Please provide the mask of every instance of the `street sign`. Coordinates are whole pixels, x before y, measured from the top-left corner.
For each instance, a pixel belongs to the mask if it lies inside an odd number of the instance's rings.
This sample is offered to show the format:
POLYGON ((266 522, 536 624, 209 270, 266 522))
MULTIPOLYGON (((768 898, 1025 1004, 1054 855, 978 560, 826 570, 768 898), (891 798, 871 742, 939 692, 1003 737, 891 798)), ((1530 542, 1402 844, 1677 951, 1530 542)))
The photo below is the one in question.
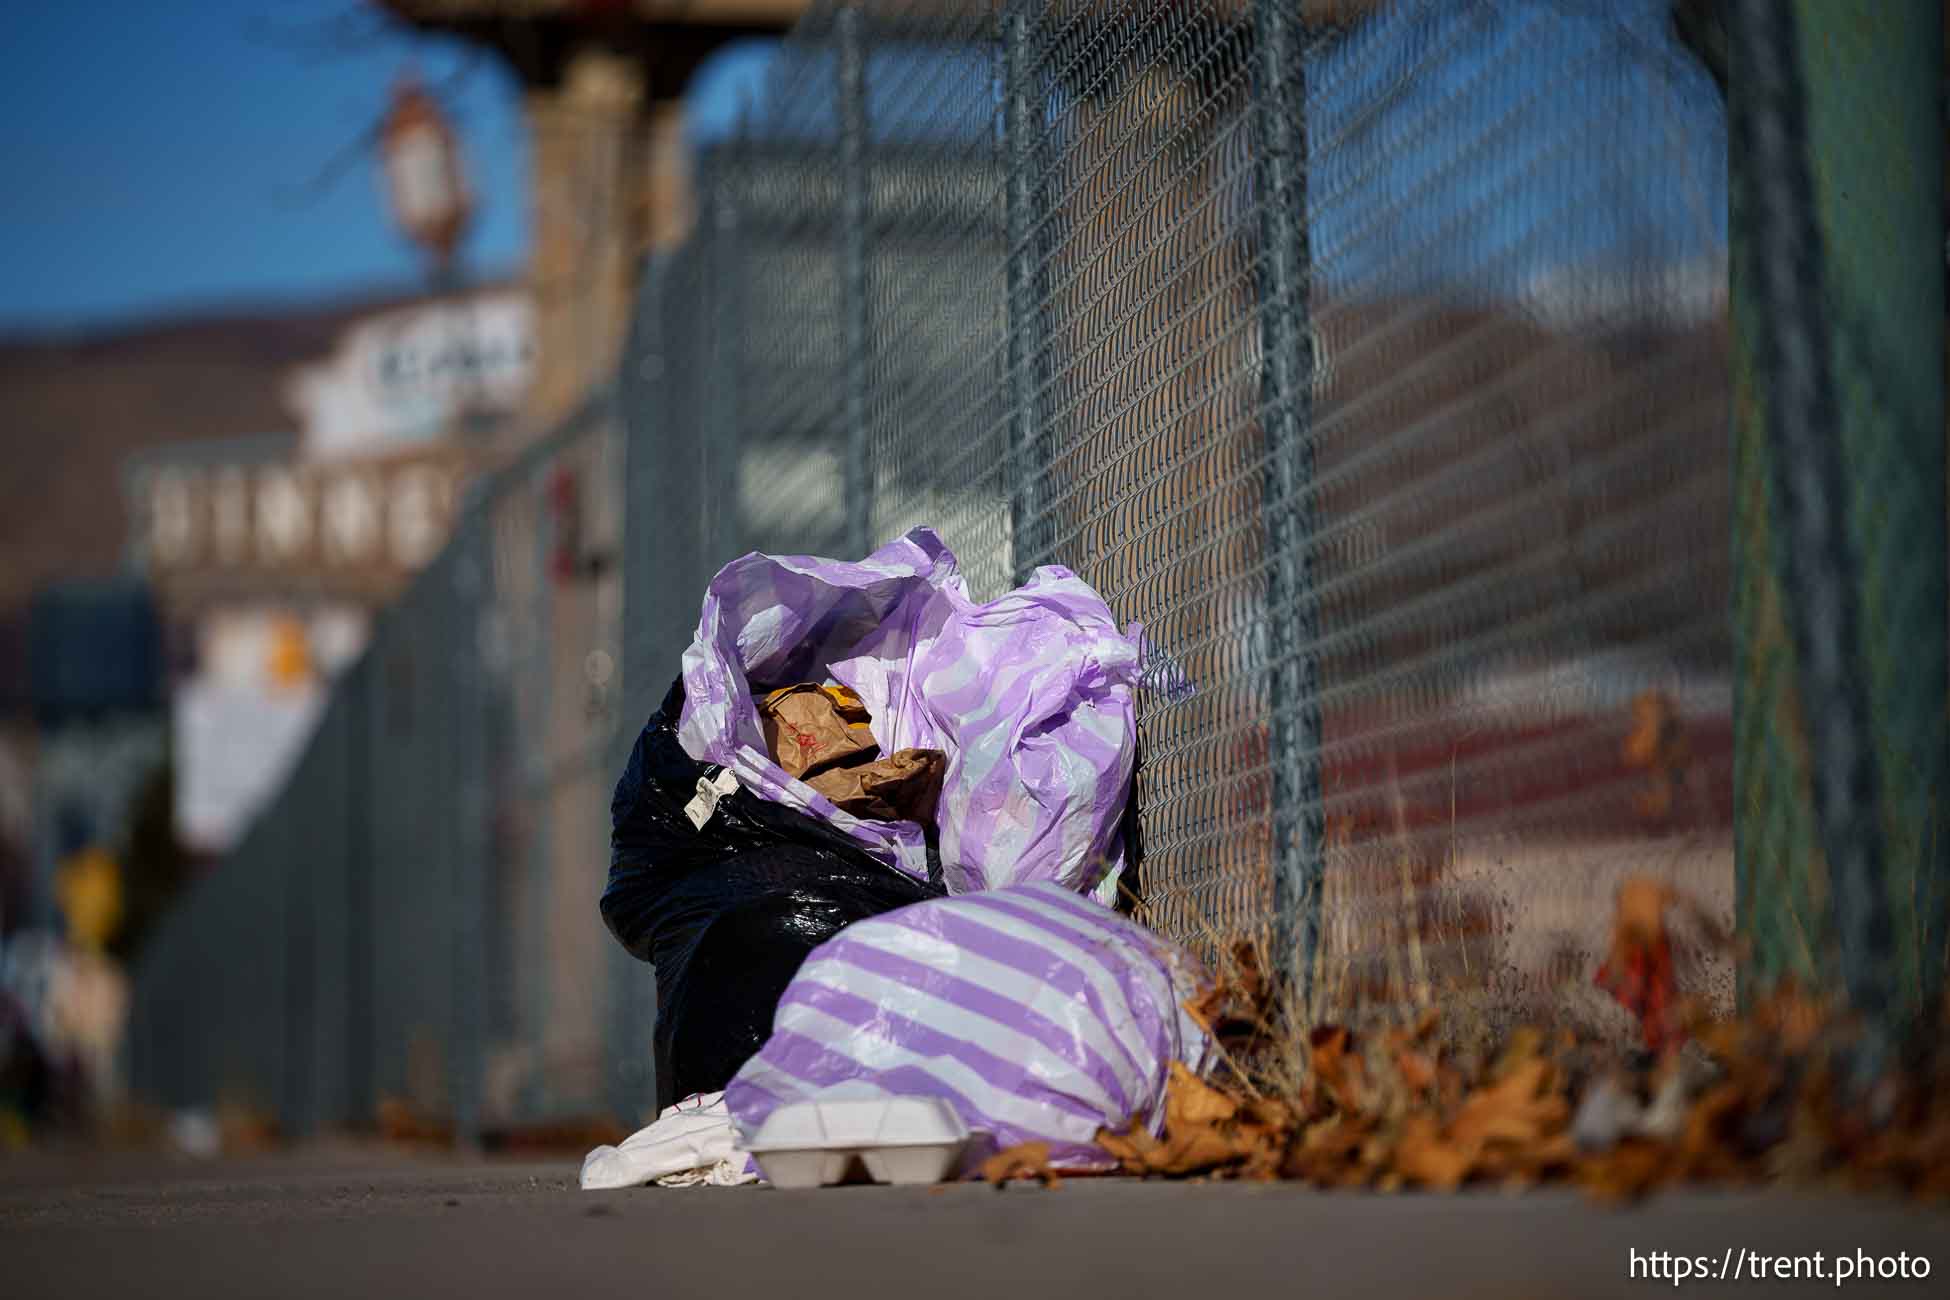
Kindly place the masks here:
POLYGON ((533 303, 524 292, 502 292, 422 304, 368 318, 348 330, 329 360, 299 369, 286 392, 303 425, 302 457, 315 460, 383 452, 442 438, 474 419, 501 419, 518 412, 535 377, 537 355, 533 303))

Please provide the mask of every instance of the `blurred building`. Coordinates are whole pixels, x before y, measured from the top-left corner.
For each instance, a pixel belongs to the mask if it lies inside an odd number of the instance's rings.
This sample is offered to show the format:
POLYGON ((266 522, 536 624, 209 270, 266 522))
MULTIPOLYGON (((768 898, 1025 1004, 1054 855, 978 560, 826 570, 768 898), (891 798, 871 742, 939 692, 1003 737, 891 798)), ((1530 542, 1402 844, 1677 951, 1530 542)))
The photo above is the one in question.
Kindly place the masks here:
POLYGON ((148 786, 166 780, 168 665, 179 656, 164 611, 126 562, 131 523, 119 477, 129 456, 196 438, 227 437, 291 424, 281 385, 287 368, 324 356, 347 324, 398 300, 326 305, 278 312, 214 312, 202 318, 0 340, 0 390, 7 393, 7 473, 0 476, 0 936, 59 923, 53 882, 60 865, 93 846, 121 860, 130 852, 131 808, 148 786))
MULTIPOLYGON (((0 476, 0 1075, 0 1110, 37 1123, 81 1116, 74 1108, 113 1092, 110 1070, 126 989, 116 966, 136 951, 197 865, 176 830, 175 679, 200 675, 199 646, 224 639, 200 618, 215 596, 181 585, 177 570, 151 582, 153 527, 147 499, 123 490, 130 466, 212 462, 214 446, 237 471, 294 463, 302 449, 298 431, 252 437, 254 429, 294 430, 293 383, 306 367, 328 363, 349 329, 414 304, 396 298, 272 311, 213 313, 197 318, 0 341, 0 390, 7 392, 7 473, 0 476), (43 1081, 21 1092, 21 1070, 43 1081)), ((248 502, 239 514, 235 472, 223 476, 221 545, 257 544, 248 502)), ((286 547, 294 541, 288 484, 271 489, 264 541, 286 547)), ((231 731, 231 746, 258 739, 259 728, 231 731)), ((360 595, 370 603, 397 586, 396 581, 360 595)))
POLYGON ((118 863, 176 851, 133 845, 141 801, 168 795, 192 852, 213 853, 227 844, 274 763, 265 758, 300 742, 332 672, 359 652, 369 620, 440 547, 470 470, 524 405, 536 371, 533 301, 521 288, 488 284, 468 293, 385 297, 0 341, 0 388, 8 393, 8 473, 0 478, 0 933, 62 924, 54 882, 63 865, 100 851, 118 863))
POLYGON ((363 651, 372 619, 445 544, 469 475, 481 466, 504 426, 519 417, 536 373, 531 299, 515 288, 401 304, 348 322, 323 355, 286 369, 279 387, 298 425, 293 432, 183 442, 131 456, 125 473, 132 567, 147 579, 178 647, 170 694, 178 830, 192 851, 214 854, 231 849, 261 803, 278 789, 314 725, 333 677, 363 651))

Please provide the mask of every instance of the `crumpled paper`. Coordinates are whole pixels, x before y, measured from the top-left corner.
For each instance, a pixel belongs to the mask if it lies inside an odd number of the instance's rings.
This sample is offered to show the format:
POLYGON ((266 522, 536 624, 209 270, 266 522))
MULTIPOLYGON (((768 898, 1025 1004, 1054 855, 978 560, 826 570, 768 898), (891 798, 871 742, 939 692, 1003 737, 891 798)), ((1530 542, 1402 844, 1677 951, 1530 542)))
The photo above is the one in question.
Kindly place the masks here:
POLYGON ((884 756, 871 731, 871 718, 859 697, 843 686, 822 686, 809 683, 775 689, 758 706, 766 745, 782 770, 830 800, 838 809, 858 817, 886 821, 911 821, 933 830, 946 766, 946 755, 938 749, 906 748, 884 756))

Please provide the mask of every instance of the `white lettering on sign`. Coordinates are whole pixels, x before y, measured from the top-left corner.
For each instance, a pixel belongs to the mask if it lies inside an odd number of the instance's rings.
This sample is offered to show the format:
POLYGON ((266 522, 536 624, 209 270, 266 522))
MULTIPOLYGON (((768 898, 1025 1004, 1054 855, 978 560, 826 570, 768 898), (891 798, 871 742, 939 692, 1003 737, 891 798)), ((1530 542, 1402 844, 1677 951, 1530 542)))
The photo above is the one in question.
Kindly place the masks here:
POLYGON ((353 473, 333 479, 325 489, 323 505, 323 539, 326 562, 361 563, 370 559, 379 546, 381 532, 379 490, 365 475, 353 473))
POLYGON ((193 558, 196 542, 193 487, 188 472, 164 470, 156 475, 151 488, 151 518, 150 545, 156 562, 164 567, 185 564, 193 558))
POLYGON ((416 467, 402 472, 394 479, 389 511, 390 539, 394 561, 404 567, 417 568, 433 557, 442 541, 441 530, 436 516, 439 484, 431 470, 416 467))
POLYGON ((260 475, 256 505, 256 517, 259 555, 271 563, 287 561, 301 554, 310 540, 311 524, 311 509, 296 478, 289 470, 275 470, 260 475))
POLYGON ((248 554, 250 526, 249 484, 245 471, 240 468, 227 468, 217 474, 212 505, 212 528, 215 557, 220 564, 235 565, 244 561, 248 554))
POLYGON ((136 505, 149 562, 157 571, 180 571, 206 564, 229 570, 353 569, 367 567, 412 571, 429 562, 445 543, 455 508, 459 469, 452 463, 414 461, 386 466, 319 467, 279 465, 251 469, 231 465, 208 473, 171 467, 151 472, 136 505))
POLYGON ((535 374, 537 349, 532 301, 523 293, 504 293, 418 305, 365 320, 348 332, 331 361, 299 370, 287 393, 303 422, 304 457, 315 461, 433 440, 455 429, 470 415, 502 416, 518 410, 535 374))

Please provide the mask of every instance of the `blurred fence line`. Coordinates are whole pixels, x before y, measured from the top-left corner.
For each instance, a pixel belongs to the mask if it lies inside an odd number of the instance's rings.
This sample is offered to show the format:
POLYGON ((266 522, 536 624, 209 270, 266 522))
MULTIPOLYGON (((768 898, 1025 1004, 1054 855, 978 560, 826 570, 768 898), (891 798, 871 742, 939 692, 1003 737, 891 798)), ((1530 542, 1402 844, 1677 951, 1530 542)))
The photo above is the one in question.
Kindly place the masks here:
MULTIPOLYGON (((1904 367, 1942 314, 1942 232, 1890 146, 1841 172, 1814 166, 1811 141, 1842 140, 1865 65, 1917 80, 1900 51, 1942 41, 1934 5, 1732 7, 1733 127, 1779 147, 1735 152, 1728 227, 1727 94, 1676 34, 1666 3, 1010 3, 821 5, 789 39, 735 133, 701 150, 693 238, 647 267, 616 387, 477 491, 451 547, 385 618, 279 801, 172 921, 139 975, 131 1059, 137 1091, 177 1105, 238 1093, 301 1131, 367 1121, 386 1097, 450 1118, 463 1134, 597 1110, 633 1122, 648 1102, 653 982, 603 934, 594 908, 607 860, 607 792, 629 743, 676 673, 710 575, 747 550, 851 556, 923 522, 940 530, 985 598, 1053 563, 1078 571, 1198 684, 1193 699, 1142 704, 1143 917, 1194 946, 1261 938, 1323 1017, 1363 1020, 1435 1004, 1459 1020, 1571 1017, 1623 1031, 1624 1015, 1591 986, 1622 878, 1660 875, 1752 940, 1759 971, 1916 995, 1941 976, 1943 849, 1915 829, 1944 774, 1943 393, 1904 367), (1900 308, 1858 298, 1862 212, 1886 211, 1925 261, 1900 308), (1850 433, 1814 508, 1796 475, 1823 418, 1850 433), (1808 349, 1825 356, 1839 395, 1782 433, 1808 349), (1742 37, 1776 53, 1774 92, 1744 99, 1742 37), (1820 615, 1807 564, 1851 599, 1820 615), (574 493, 588 535, 564 545, 556 527, 574 493), (1894 743, 1900 764, 1862 765, 1859 746, 1894 743), (1885 850, 1858 855, 1864 806, 1885 850), (1899 543, 1875 502, 1901 505, 1899 543), (1834 54, 1843 23, 1863 58, 1834 54)), ((1683 944, 1684 979, 1722 1006, 1736 996, 1728 952, 1683 944)))
POLYGON ((646 976, 588 924, 607 851, 607 793, 634 734, 621 710, 621 428, 607 387, 546 438, 473 488, 449 546, 377 620, 367 653, 334 684, 330 705, 284 789, 229 857, 165 923, 138 971, 129 1053, 137 1094, 171 1106, 230 1104, 275 1117, 287 1132, 369 1125, 389 1102, 406 1118, 478 1135, 482 1127, 633 1111, 650 1066, 611 1059, 612 1031, 652 1016, 646 976), (641 980, 644 1004, 624 1014, 615 1003, 636 987, 625 975, 641 980))

